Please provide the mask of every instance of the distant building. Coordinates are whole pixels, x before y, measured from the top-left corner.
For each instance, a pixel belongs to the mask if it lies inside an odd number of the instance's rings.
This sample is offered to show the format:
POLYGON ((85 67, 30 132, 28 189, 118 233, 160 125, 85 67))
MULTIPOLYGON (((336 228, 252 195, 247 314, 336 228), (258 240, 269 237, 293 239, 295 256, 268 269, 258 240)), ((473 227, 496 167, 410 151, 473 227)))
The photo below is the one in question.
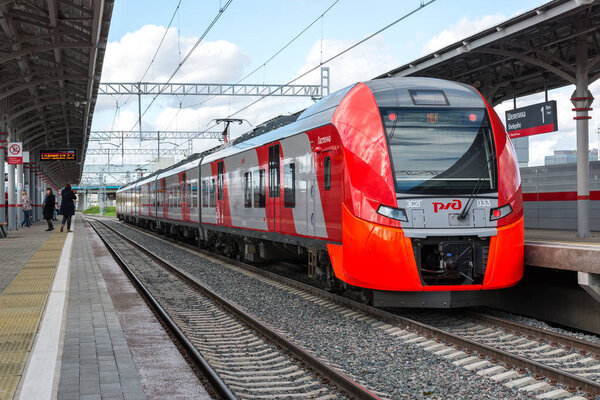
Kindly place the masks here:
MULTIPOLYGON (((545 165, 549 165, 568 164, 577 162, 577 150, 555 150, 553 155, 545 156, 545 165)), ((589 161, 598 161, 598 149, 590 149, 589 152, 589 161)))

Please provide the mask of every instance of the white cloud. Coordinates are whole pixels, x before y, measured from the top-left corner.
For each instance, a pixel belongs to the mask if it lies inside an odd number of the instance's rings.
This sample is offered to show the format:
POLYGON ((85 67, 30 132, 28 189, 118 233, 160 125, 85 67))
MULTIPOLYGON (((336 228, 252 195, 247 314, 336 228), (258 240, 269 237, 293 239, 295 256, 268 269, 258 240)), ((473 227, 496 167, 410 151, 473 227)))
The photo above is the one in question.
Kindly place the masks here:
POLYGON ((464 17, 457 23, 448 28, 443 30, 428 41, 423 47, 423 53, 428 54, 465 38, 492 26, 506 19, 506 17, 501 15, 486 15, 479 19, 473 20, 464 17))
MULTIPOLYGON (((352 50, 324 66, 330 67, 331 79, 331 92, 342 88, 350 84, 371 79, 379 73, 390 70, 400 64, 398 60, 392 53, 379 36, 352 50)), ((305 65, 300 68, 296 76, 304 73, 328 58, 337 54, 355 42, 350 40, 324 39, 323 44, 323 54, 321 58, 321 40, 315 42, 305 60, 305 65)), ((320 83, 320 68, 297 81, 301 83, 312 84, 320 83)))
MULTIPOLYGON (((118 41, 108 43, 102 74, 102 82, 119 82, 138 81, 142 76, 150 62, 166 29, 162 26, 146 25, 138 30, 127 34, 118 41)), ((175 77, 173 82, 229 82, 238 77, 250 58, 236 45, 224 40, 202 42, 194 51, 175 77)), ((182 36, 179 41, 176 28, 170 28, 152 66, 145 77, 144 81, 166 81, 199 38, 194 36, 182 36)))

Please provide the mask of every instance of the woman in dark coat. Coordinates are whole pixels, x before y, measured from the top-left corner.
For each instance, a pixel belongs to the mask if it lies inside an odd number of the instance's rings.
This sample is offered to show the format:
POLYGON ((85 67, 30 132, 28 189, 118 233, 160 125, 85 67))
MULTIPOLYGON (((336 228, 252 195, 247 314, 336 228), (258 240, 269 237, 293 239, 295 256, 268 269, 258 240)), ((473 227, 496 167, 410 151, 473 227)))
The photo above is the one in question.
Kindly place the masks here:
POLYGON ((49 228, 45 231, 50 231, 54 230, 52 222, 54 212, 55 208, 55 197, 51 188, 48 187, 46 190, 46 195, 44 199, 43 206, 43 217, 47 222, 49 228))
POLYGON ((63 216, 60 231, 63 232, 65 221, 67 224, 67 232, 73 232, 70 230, 72 217, 75 213, 75 208, 74 201, 77 197, 71 189, 71 185, 67 184, 60 194, 62 199, 60 207, 60 214, 63 216))

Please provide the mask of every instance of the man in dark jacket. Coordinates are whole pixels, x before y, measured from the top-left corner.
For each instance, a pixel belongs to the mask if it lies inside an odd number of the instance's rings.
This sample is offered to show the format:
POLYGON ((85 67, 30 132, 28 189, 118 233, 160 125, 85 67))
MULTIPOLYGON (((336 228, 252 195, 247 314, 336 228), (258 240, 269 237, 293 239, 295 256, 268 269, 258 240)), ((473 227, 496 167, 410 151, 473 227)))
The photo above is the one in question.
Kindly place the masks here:
POLYGON ((62 200, 60 207, 60 214, 63 216, 60 231, 63 232, 65 221, 67 224, 67 232, 73 232, 70 230, 72 217, 75 213, 75 208, 74 201, 77 197, 72 190, 70 184, 67 184, 61 193, 62 200))
POLYGON ((49 228, 45 231, 50 231, 55 230, 52 223, 55 207, 55 197, 51 188, 48 187, 46 190, 46 195, 43 202, 43 217, 47 222, 49 228))

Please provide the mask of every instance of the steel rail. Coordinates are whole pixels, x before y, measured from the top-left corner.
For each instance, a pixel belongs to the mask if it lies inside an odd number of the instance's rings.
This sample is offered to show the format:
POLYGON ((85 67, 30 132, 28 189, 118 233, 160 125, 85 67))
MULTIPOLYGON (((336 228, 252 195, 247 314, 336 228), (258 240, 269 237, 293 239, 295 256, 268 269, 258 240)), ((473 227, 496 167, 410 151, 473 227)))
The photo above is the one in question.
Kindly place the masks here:
POLYGON ((448 332, 430 325, 371 306, 323 290, 315 287, 253 266, 240 261, 234 260, 164 236, 127 224, 127 226, 144 233, 175 244, 189 250, 221 261, 252 272, 256 274, 307 292, 338 304, 346 306, 387 322, 407 326, 429 338, 435 338, 439 340, 469 351, 474 351, 493 360, 500 361, 514 368, 530 370, 534 374, 543 376, 549 379, 573 388, 578 387, 592 395, 600 396, 600 383, 518 355, 448 332))
POLYGON ((598 357, 600 354, 600 344, 555 332, 517 322, 500 317, 494 316, 480 312, 471 312, 470 315, 483 322, 493 325, 499 326, 514 333, 522 335, 530 335, 544 339, 554 344, 570 347, 574 349, 581 350, 591 353, 598 357))
POLYGON ((224 309, 235 316, 273 342, 279 347, 287 350, 296 357, 352 397, 361 400, 380 400, 380 398, 361 385, 319 359, 300 346, 291 341, 271 328, 268 324, 249 314, 238 306, 218 294, 207 287, 200 280, 161 258, 145 247, 112 228, 102 221, 93 219, 113 232, 128 243, 140 250, 164 267, 217 303, 224 309))
MULTIPOLYGON (((198 351, 164 309, 152 295, 145 285, 141 282, 123 259, 108 241, 97 229, 90 221, 87 221, 102 241, 113 257, 127 275, 132 281, 141 293, 141 294, 152 306, 159 314, 164 323, 167 325, 194 360, 220 395, 225 399, 232 400, 238 400, 227 386, 202 355, 198 351)), ((105 226, 106 225, 95 219, 93 220, 105 226)))

